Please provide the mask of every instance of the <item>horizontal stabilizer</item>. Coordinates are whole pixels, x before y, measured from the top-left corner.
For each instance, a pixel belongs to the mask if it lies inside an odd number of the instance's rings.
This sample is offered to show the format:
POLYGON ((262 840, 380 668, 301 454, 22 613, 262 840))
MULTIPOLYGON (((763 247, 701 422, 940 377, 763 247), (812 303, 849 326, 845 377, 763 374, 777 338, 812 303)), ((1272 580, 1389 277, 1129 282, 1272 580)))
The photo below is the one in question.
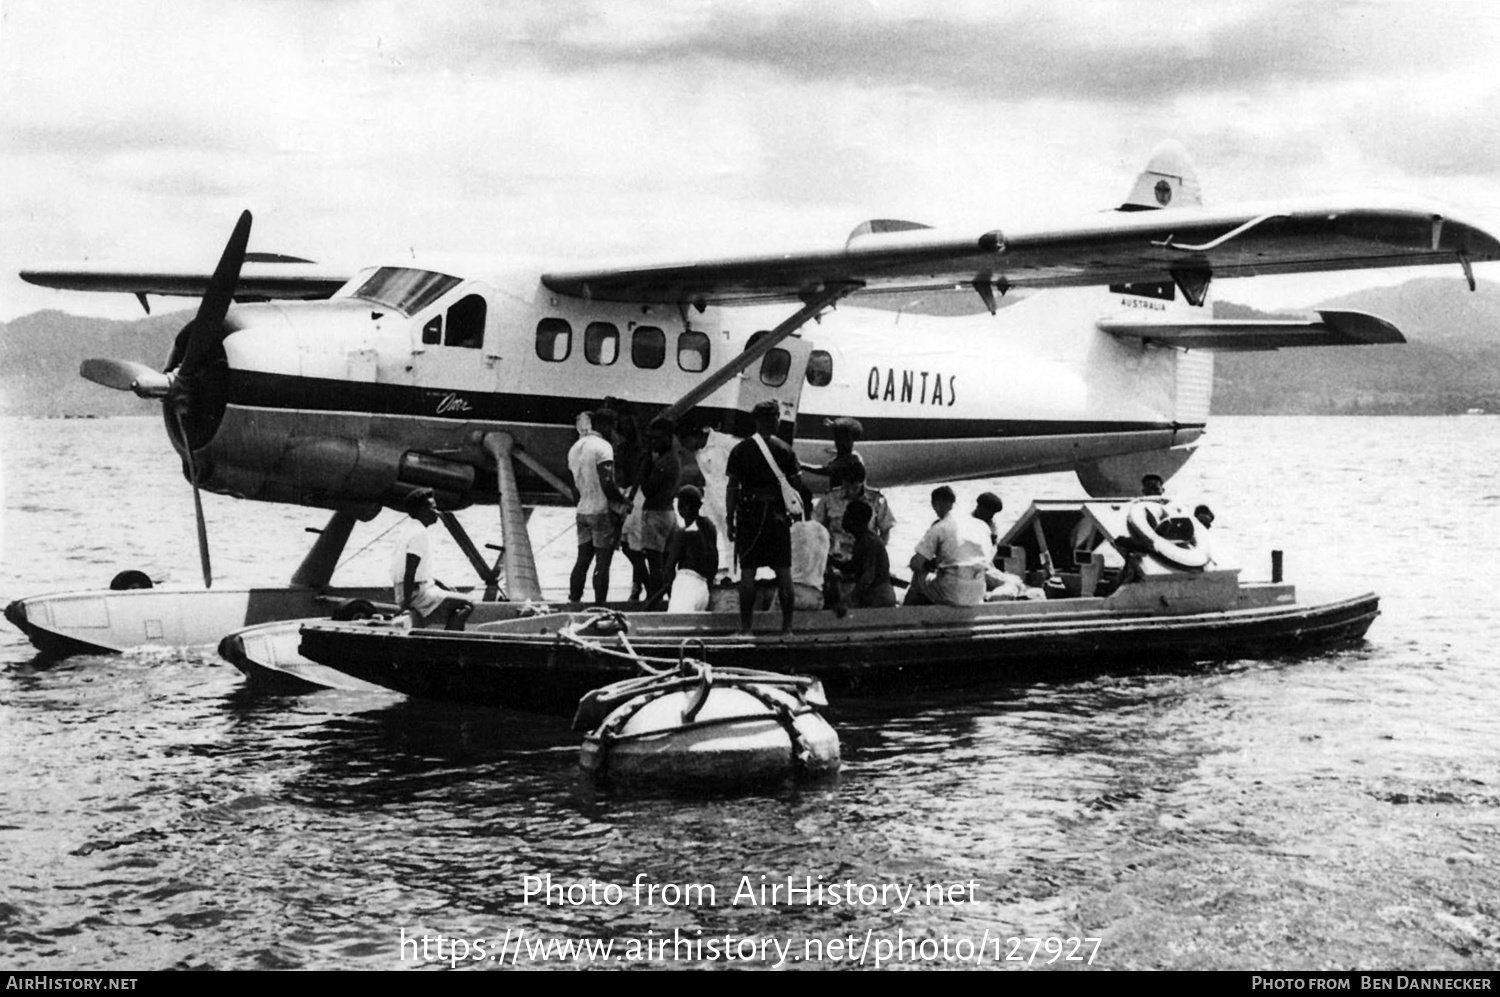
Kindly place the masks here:
POLYGON ((1319 311, 1320 320, 1311 322, 1294 320, 1162 322, 1101 320, 1097 325, 1100 330, 1119 337, 1183 348, 1222 351, 1262 351, 1293 347, 1395 344, 1407 342, 1402 333, 1391 323, 1362 311, 1319 311))

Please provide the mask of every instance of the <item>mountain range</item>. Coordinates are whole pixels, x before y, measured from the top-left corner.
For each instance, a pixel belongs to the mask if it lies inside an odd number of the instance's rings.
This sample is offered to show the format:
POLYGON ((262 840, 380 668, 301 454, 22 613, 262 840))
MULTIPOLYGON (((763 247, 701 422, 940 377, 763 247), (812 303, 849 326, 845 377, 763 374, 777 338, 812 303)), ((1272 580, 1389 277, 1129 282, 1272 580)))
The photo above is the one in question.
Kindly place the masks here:
MULTIPOLYGON (((1500 284, 1482 281, 1471 294, 1462 279, 1427 277, 1388 287, 1367 289, 1314 306, 1370 312, 1394 323, 1408 337, 1407 345, 1334 348, 1310 348, 1260 353, 1224 353, 1216 358, 1213 411, 1218 414, 1456 414, 1475 409, 1500 413, 1500 284)), ((128 393, 106 390, 78 377, 79 362, 88 357, 115 357, 161 364, 190 312, 178 311, 127 321, 82 317, 48 309, 0 325, 0 414, 46 417, 140 415, 153 411, 128 393)), ((1214 317, 1234 319, 1298 317, 1260 312, 1222 300, 1214 305, 1214 317)))
MULTIPOLYGON (((1471 293, 1462 278, 1425 277, 1389 287, 1371 288, 1320 303, 1316 308, 1364 311, 1390 321, 1408 337, 1406 345, 1299 349, 1251 353, 1223 353, 1216 358, 1212 412, 1220 414, 1457 414, 1476 409, 1500 413, 1500 284, 1481 280, 1471 293)), ((1298 317, 1263 313, 1225 302, 1215 303, 1215 318, 1298 317)))

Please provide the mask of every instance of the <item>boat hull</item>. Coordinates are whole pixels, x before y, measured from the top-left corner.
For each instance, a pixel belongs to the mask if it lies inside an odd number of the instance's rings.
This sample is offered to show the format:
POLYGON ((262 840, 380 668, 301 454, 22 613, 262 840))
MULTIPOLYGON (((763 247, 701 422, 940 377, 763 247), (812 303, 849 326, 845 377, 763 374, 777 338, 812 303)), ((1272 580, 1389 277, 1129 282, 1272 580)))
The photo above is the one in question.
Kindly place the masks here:
MULTIPOLYGON (((817 677, 831 693, 847 696, 881 696, 972 685, 1116 670, 1165 670, 1203 662, 1302 654, 1360 640, 1378 614, 1378 597, 1368 593, 1350 598, 1289 604, 1272 599, 1242 608, 1185 614, 1124 614, 1101 608, 1099 599, 967 608, 931 607, 863 611, 840 619, 830 612, 799 614, 797 635, 734 636, 735 614, 657 614, 633 617, 628 643, 640 654, 675 659, 684 651, 721 667, 757 668, 817 677)), ((588 690, 640 673, 623 655, 619 637, 603 635, 579 643, 560 637, 557 631, 578 617, 558 615, 467 633, 328 624, 303 628, 301 654, 355 678, 414 696, 568 715, 588 690)))

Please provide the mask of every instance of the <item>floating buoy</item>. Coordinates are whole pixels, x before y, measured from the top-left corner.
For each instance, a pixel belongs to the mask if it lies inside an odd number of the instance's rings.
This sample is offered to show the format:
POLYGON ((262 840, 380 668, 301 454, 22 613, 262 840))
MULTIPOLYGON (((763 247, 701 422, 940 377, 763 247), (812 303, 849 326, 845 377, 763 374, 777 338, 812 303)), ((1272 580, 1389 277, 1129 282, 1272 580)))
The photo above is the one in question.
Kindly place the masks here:
POLYGON ((841 762, 838 736, 816 709, 827 704, 817 680, 744 669, 714 670, 704 661, 685 660, 677 671, 628 680, 595 691, 581 701, 574 728, 589 730, 580 751, 580 767, 596 779, 612 787, 675 789, 721 789, 795 779, 816 780, 836 773, 841 762))

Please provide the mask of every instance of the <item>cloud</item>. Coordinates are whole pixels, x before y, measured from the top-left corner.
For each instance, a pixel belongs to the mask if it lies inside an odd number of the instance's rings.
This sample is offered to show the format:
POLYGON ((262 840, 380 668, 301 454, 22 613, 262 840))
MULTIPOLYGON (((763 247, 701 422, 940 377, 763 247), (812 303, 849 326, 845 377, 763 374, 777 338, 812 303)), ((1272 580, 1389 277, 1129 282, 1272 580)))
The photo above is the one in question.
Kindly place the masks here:
POLYGON ((1155 2, 987 3, 671 4, 611 1, 530 7, 475 19, 473 8, 460 8, 418 29, 408 45, 417 61, 447 61, 482 73, 485 67, 531 62, 568 74, 591 73, 610 66, 674 67, 685 73, 713 73, 727 66, 761 70, 805 83, 852 83, 885 89, 915 87, 1008 103, 1050 98, 1077 98, 1114 103, 1171 101, 1184 94, 1250 92, 1267 85, 1297 86, 1353 77, 1381 78, 1433 72, 1437 67, 1486 65, 1497 37, 1497 18, 1478 4, 1311 3, 1247 2, 1189 6, 1170 0, 1155 2))
MULTIPOLYGON (((969 0, 786 2, 447 2, 419 8, 386 0, 273 0, 229 5, 189 0, 5 0, 0 35, 0 158, 8 183, 0 194, 0 293, 13 315, 36 299, 12 277, 22 265, 69 258, 211 259, 240 208, 256 211, 255 248, 336 260, 410 249, 521 253, 578 261, 623 255, 674 258, 832 244, 869 216, 997 227, 1046 223, 1115 205, 1157 140, 1178 136, 1196 156, 1213 203, 1370 185, 1428 190, 1463 204, 1497 189, 1496 16, 1477 4, 1080 2, 999 4, 969 0)), ((100 299, 73 296, 48 303, 87 309, 100 299)))

